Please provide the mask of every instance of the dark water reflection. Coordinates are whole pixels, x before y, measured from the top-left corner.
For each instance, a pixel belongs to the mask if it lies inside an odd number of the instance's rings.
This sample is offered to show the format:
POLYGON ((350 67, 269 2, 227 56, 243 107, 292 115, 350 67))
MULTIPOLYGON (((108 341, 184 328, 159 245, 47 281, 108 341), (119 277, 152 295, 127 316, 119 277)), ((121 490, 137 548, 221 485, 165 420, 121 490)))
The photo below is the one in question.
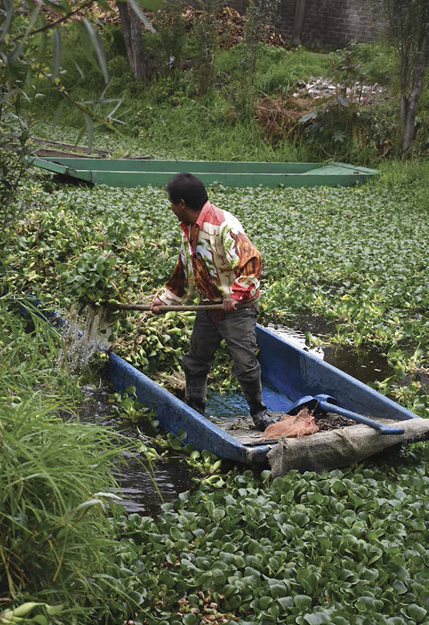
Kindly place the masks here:
MULTIPOLYGON (((137 513, 148 516, 156 517, 160 515, 162 503, 172 502, 176 501, 180 493, 189 490, 196 485, 191 473, 185 464, 177 459, 167 459, 154 463, 152 473, 148 472, 146 464, 139 453, 128 453, 124 454, 124 463, 112 472, 120 487, 121 502, 127 513, 137 513)), ((84 401, 78 415, 81 421, 109 427, 129 438, 138 438, 138 433, 135 427, 124 427, 115 413, 114 405, 109 400, 109 394, 113 392, 107 385, 100 387, 85 386, 81 389, 84 395, 84 401)), ((138 426, 143 435, 150 436, 155 433, 147 426, 138 426)))
POLYGON ((310 332, 315 337, 323 338, 329 329, 329 324, 309 318, 296 321, 289 327, 278 325, 268 326, 268 329, 287 341, 313 354, 366 384, 371 382, 380 381, 393 374, 393 370, 389 365, 386 356, 380 353, 379 349, 365 347, 365 350, 358 350, 349 346, 337 346, 327 345, 310 349, 306 347, 306 341, 305 332, 310 332))

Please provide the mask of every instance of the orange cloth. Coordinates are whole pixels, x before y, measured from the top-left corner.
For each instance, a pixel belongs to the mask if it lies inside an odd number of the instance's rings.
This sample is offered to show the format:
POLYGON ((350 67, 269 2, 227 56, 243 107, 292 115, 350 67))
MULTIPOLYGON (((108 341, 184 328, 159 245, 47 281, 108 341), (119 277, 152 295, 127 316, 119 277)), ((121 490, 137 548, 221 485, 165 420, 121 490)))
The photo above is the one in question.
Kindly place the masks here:
POLYGON ((263 434, 263 439, 277 439, 283 436, 288 438, 299 437, 311 434, 316 433, 319 429, 315 422, 314 417, 308 410, 307 408, 303 408, 296 416, 284 415, 280 420, 266 428, 263 434))

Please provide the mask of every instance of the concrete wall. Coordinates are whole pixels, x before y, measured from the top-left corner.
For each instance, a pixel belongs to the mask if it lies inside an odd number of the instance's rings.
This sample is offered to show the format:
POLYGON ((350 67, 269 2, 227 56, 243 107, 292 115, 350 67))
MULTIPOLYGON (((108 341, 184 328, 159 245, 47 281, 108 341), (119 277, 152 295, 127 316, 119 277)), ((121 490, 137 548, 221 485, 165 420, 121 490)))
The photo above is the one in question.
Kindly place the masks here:
MULTIPOLYGON (((382 0, 280 0, 277 27, 283 38, 296 44, 299 40, 308 47, 343 47, 353 40, 360 42, 370 42, 383 33, 386 27, 382 9, 382 0)), ((231 0, 226 2, 241 13, 245 12, 247 0, 231 0)))

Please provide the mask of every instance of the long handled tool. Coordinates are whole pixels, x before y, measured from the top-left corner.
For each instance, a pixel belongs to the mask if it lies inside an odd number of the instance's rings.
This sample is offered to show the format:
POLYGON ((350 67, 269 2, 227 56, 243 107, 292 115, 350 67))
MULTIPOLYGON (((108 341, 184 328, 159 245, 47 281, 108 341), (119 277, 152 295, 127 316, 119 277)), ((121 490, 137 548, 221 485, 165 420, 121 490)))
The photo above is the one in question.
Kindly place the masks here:
MULTIPOLYGON (((188 311, 211 310, 209 311, 218 310, 222 310, 222 304, 213 304, 211 305, 162 305, 158 307, 160 312, 179 311, 188 311)), ((142 304, 122 304, 114 302, 104 302, 103 305, 112 310, 126 310, 147 311, 151 311, 151 306, 142 304)))
POLYGON ((359 423, 365 424, 377 430, 382 434, 387 435, 400 435, 405 433, 402 427, 392 427, 354 412, 350 411, 339 406, 337 401, 334 397, 324 394, 320 394, 315 396, 306 396, 296 401, 289 407, 288 414, 294 415, 298 413, 302 408, 307 407, 310 411, 332 412, 353 420, 359 423))
MULTIPOLYGON (((198 311, 205 310, 214 311, 223 309, 222 303, 217 304, 183 305, 162 305, 158 307, 160 312, 179 311, 198 311)), ((125 304, 114 302, 103 302, 103 305, 112 310, 126 310, 147 311, 151 311, 151 306, 147 304, 125 304)), ((244 302, 237 303, 237 308, 241 308, 242 306, 256 304, 259 299, 259 296, 247 300, 244 302)))

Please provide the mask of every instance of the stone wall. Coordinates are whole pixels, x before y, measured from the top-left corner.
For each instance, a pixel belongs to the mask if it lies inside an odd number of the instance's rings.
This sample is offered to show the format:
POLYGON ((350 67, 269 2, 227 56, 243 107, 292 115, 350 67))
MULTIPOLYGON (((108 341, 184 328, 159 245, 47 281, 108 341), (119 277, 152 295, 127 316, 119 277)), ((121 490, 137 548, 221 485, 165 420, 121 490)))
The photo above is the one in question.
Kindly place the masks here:
MULTIPOLYGON (((330 48, 343 47, 353 40, 360 42, 371 42, 385 31, 386 25, 383 15, 382 6, 383 0, 280 0, 277 27, 282 36, 287 40, 296 44, 300 42, 308 47, 323 48, 330 48)), ((226 2, 241 13, 245 12, 247 0, 231 0, 226 2)))

